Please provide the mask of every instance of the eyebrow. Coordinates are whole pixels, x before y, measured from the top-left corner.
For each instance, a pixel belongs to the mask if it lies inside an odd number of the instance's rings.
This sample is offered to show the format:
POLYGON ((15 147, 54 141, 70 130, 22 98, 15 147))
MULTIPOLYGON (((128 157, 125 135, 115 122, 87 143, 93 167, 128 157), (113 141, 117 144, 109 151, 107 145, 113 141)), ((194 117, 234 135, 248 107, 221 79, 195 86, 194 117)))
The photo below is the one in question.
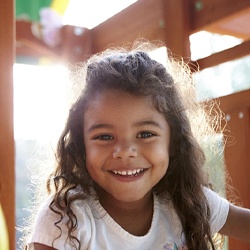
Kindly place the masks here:
POLYGON ((146 125, 149 125, 157 127, 162 129, 162 127, 158 122, 151 120, 145 120, 137 122, 133 125, 137 127, 138 127, 146 125))
POLYGON ((99 123, 101 124, 94 124, 91 126, 90 127, 87 131, 88 132, 90 132, 96 129, 107 128, 112 128, 113 126, 109 124, 103 123, 99 123))
MULTIPOLYGON (((159 128, 162 129, 162 127, 158 122, 151 120, 145 120, 137 122, 136 122, 132 125, 135 127, 139 127, 147 125, 154 126, 159 128)), ((107 128, 113 128, 114 126, 110 124, 102 123, 98 123, 100 124, 94 124, 91 126, 90 127, 87 131, 88 132, 90 132, 96 129, 107 128)))

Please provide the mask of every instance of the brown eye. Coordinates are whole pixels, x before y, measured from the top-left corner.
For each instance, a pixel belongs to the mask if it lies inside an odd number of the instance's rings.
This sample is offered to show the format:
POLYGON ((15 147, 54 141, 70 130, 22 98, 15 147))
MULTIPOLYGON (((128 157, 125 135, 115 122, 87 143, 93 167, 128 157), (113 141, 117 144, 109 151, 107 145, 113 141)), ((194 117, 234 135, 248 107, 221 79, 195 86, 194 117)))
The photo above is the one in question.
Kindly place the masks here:
POLYGON ((157 135, 149 131, 145 131, 140 133, 139 133, 137 137, 138 138, 150 138, 154 136, 155 136, 157 135))
POLYGON ((103 140, 104 141, 109 140, 113 140, 114 139, 113 136, 106 134, 102 134, 104 135, 99 135, 95 137, 94 136, 94 140, 103 140))

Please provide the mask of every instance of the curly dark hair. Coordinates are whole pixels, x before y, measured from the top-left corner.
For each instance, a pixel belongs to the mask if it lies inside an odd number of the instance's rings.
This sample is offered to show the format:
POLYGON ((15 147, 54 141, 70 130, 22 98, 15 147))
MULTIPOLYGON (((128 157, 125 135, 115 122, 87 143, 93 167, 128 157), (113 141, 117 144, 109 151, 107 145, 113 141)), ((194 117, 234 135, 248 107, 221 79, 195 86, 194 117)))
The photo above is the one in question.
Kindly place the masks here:
POLYGON ((85 162, 85 150, 83 134, 83 115, 93 95, 109 89, 123 91, 136 95, 151 96, 155 109, 163 114, 171 129, 170 158, 169 166, 166 174, 153 189, 162 202, 170 197, 179 216, 182 224, 188 250, 197 249, 215 249, 209 225, 210 211, 207 200, 203 192, 203 187, 208 185, 204 172, 205 155, 199 143, 199 133, 203 135, 204 120, 208 123, 203 107, 192 99, 189 92, 193 87, 192 79, 185 65, 169 58, 166 66, 150 58, 149 54, 143 50, 119 51, 110 51, 94 56, 85 64, 80 66, 77 73, 80 88, 77 99, 70 110, 65 128, 58 142, 57 155, 57 167, 48 180, 47 185, 48 192, 55 192, 54 199, 50 206, 53 211, 61 214, 65 212, 68 216, 69 239, 75 243, 76 248, 80 247, 80 241, 72 236, 72 232, 77 226, 77 219, 71 208, 72 202, 79 199, 86 199, 95 185, 87 170, 85 162), (76 187, 81 187, 82 192, 70 193, 76 187), (196 115, 195 120, 192 120, 192 111, 196 115), (204 117, 198 122, 200 115, 204 117))

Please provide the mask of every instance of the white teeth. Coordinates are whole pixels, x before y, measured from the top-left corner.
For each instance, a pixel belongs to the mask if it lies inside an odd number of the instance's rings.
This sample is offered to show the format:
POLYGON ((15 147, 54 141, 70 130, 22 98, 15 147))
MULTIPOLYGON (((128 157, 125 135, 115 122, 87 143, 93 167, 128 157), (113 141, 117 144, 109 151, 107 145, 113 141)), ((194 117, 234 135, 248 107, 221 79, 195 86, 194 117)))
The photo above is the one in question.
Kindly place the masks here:
POLYGON ((143 169, 134 169, 136 170, 132 170, 124 171, 126 170, 121 171, 117 170, 112 170, 113 173, 117 175, 117 174, 125 176, 127 175, 128 176, 134 175, 139 173, 143 171, 143 169))
POLYGON ((137 172, 137 170, 133 170, 132 173, 132 174, 136 174, 137 172))

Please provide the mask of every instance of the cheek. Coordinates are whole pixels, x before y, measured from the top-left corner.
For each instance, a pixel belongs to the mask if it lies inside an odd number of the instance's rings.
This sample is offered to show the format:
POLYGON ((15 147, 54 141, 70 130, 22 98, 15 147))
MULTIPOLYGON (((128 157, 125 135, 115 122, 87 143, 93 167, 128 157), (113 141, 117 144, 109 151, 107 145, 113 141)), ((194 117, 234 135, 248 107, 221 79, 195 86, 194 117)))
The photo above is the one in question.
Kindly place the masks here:
POLYGON ((85 143, 86 149, 86 166, 89 171, 91 171, 92 168, 94 172, 95 168, 96 169, 102 168, 103 165, 107 156, 107 150, 104 150, 104 148, 97 146, 92 145, 87 143, 86 145, 85 143))
POLYGON ((95 157, 98 153, 98 147, 95 146, 91 141, 87 140, 86 142, 85 140, 85 148, 86 156, 86 160, 91 160, 89 159, 95 158, 95 157))
POLYGON ((166 168, 168 167, 169 161, 169 153, 168 146, 165 144, 159 143, 159 144, 149 147, 147 147, 146 151, 144 151, 146 158, 150 161, 155 165, 165 169, 166 168))
POLYGON ((168 144, 163 143, 165 144, 160 144, 156 149, 155 160, 158 161, 159 165, 161 165, 163 169, 167 169, 169 164, 169 148, 168 144))
POLYGON ((92 180, 94 180, 96 182, 98 179, 98 177, 100 173, 100 163, 98 161, 98 157, 96 157, 94 153, 89 151, 88 154, 86 150, 86 152, 86 168, 92 180))
POLYGON ((156 144, 157 149, 156 149, 159 154, 168 156, 169 154, 170 145, 170 141, 168 137, 167 136, 163 138, 165 138, 165 141, 162 137, 162 141, 161 139, 157 145, 156 144))
POLYGON ((99 157, 98 156, 97 152, 94 150, 86 150, 86 166, 88 170, 98 164, 99 157))
POLYGON ((93 168, 93 166, 97 163, 95 163, 98 159, 96 150, 94 149, 96 148, 92 148, 88 143, 85 143, 86 164, 87 169, 91 175, 91 168, 93 168))

